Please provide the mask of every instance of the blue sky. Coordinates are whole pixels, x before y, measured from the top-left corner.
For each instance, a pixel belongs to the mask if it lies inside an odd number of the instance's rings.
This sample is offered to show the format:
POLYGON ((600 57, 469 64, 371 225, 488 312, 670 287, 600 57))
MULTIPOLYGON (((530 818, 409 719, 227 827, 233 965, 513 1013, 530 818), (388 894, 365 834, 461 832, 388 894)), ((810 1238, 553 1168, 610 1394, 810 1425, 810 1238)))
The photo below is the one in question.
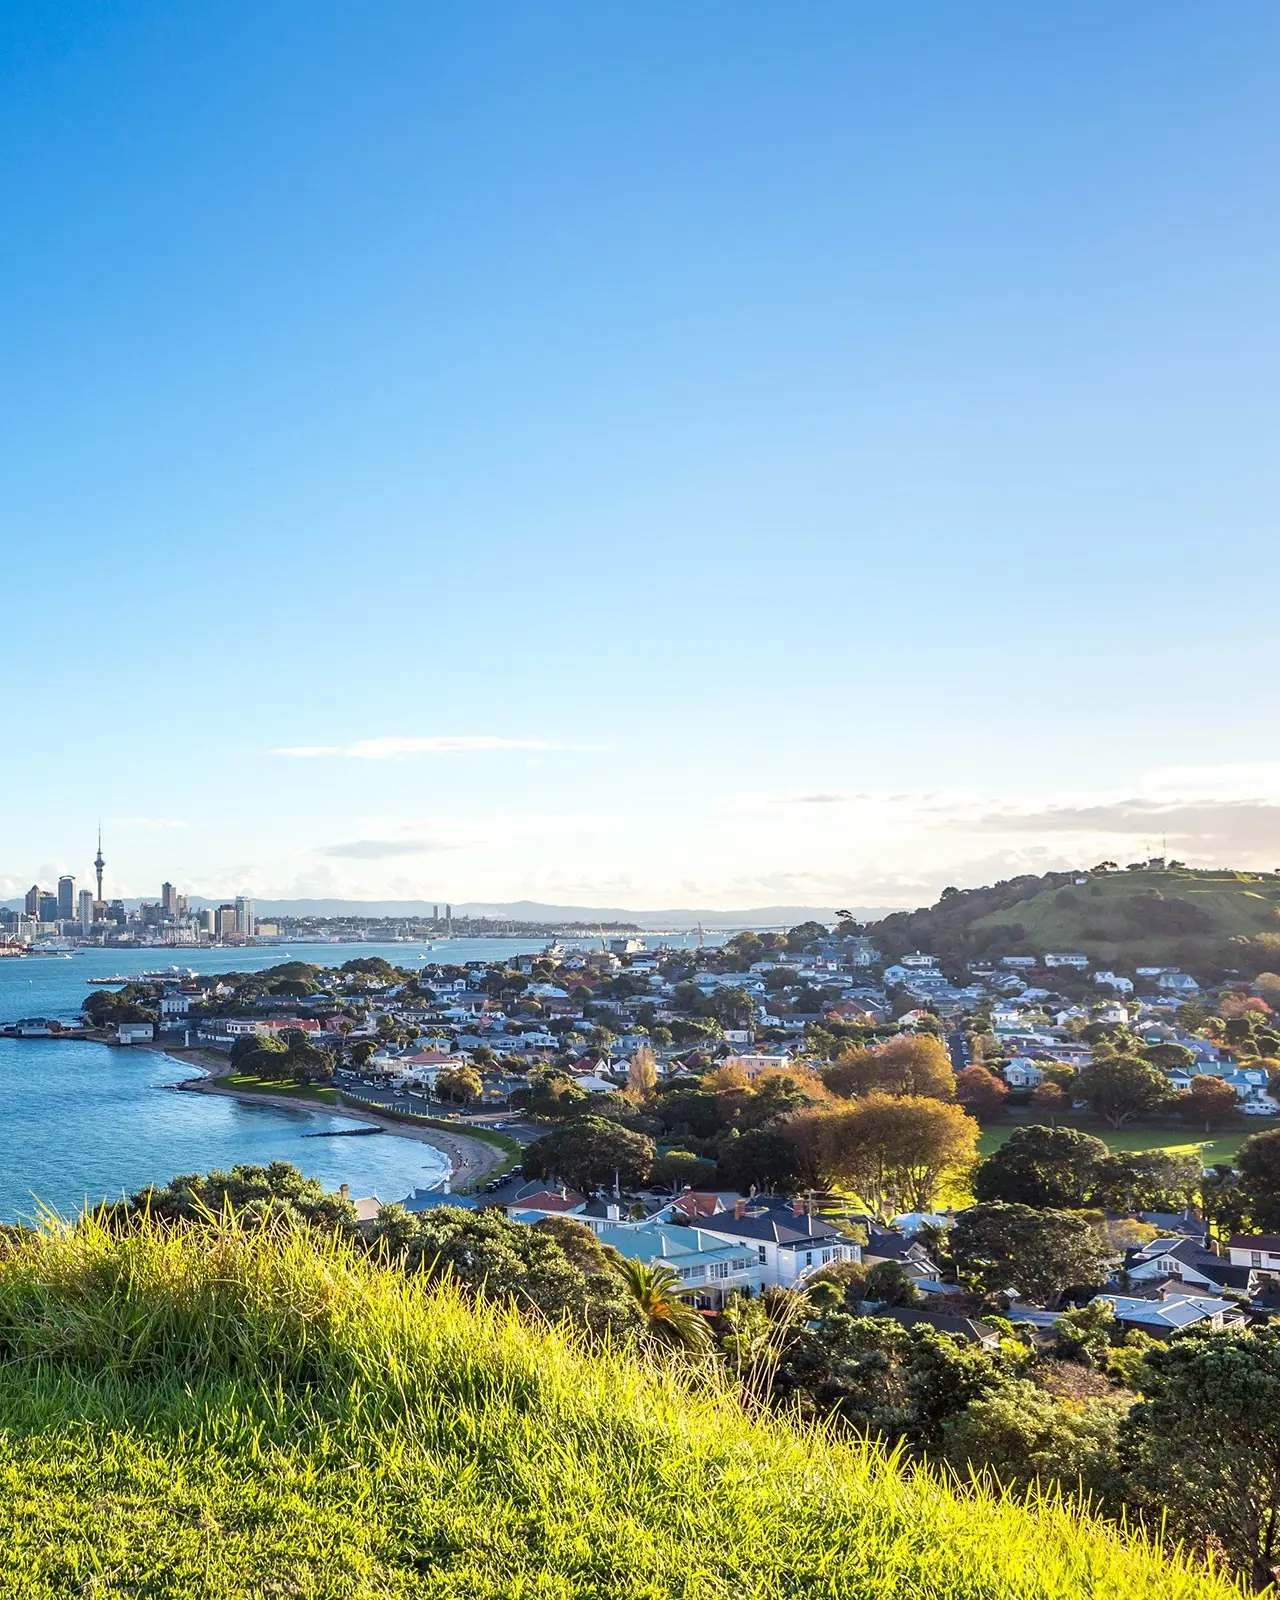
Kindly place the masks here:
POLYGON ((0 890, 88 866, 101 814, 118 893, 151 893, 165 876, 197 892, 551 900, 636 906, 913 903, 944 884, 1160 846, 1192 859, 1276 865, 1272 610, 1277 571, 1280 122, 1276 7, 744 4, 29 4, 0 11, 0 541, 7 777, 0 803, 0 890))

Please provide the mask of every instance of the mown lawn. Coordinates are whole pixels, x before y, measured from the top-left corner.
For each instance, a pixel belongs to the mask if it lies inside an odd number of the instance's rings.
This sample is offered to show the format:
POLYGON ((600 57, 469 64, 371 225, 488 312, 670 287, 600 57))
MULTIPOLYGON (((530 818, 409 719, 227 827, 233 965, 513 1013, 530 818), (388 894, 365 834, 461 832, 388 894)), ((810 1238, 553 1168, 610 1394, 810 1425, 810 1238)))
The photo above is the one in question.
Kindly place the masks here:
MULTIPOLYGON (((1232 1161, 1240 1145, 1251 1134, 1280 1126, 1273 1119, 1249 1119, 1246 1125, 1234 1131, 1213 1135, 1198 1134, 1181 1123, 1169 1123, 1162 1126, 1146 1125, 1114 1130, 1092 1118, 1059 1119, 1059 1125, 1074 1127, 1100 1139, 1115 1153, 1167 1149, 1184 1153, 1199 1152, 1204 1165, 1232 1161)), ((980 1155, 988 1155, 1001 1146, 1018 1127, 1031 1125, 1038 1120, 1030 1111, 984 1129, 979 1140, 980 1155)))
POLYGON ((261 1093, 267 1093, 334 1106, 340 1103, 338 1094, 334 1089, 317 1085, 302 1085, 286 1081, 265 1079, 246 1074, 234 1074, 220 1080, 226 1087, 261 1093))

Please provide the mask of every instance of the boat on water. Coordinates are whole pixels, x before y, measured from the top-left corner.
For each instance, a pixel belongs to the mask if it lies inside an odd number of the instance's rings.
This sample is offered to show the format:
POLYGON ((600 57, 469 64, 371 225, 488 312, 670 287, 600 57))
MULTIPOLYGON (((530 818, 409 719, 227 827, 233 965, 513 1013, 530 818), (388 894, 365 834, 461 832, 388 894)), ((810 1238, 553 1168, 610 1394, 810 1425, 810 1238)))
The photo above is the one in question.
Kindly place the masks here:
POLYGON ((150 982, 170 982, 196 978, 198 974, 194 968, 173 965, 166 969, 146 970, 136 975, 137 981, 150 982))
POLYGON ((567 953, 565 946, 557 940, 553 940, 544 947, 541 954, 544 959, 559 961, 563 960, 567 953))
POLYGON ((133 980, 127 976, 118 974, 113 976, 91 976, 86 981, 91 985, 114 986, 124 986, 133 980))

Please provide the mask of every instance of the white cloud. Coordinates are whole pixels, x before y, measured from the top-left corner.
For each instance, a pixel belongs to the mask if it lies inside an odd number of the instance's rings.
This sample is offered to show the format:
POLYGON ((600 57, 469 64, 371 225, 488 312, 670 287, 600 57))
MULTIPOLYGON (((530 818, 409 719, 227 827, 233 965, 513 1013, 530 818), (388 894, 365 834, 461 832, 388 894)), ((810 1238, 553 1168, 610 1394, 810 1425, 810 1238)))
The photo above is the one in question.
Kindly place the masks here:
POLYGON ((458 735, 454 736, 388 736, 358 741, 345 745, 319 745, 276 748, 271 754, 295 758, 336 758, 373 760, 386 760, 419 754, 467 753, 504 750, 558 750, 566 747, 547 740, 506 738, 487 735, 458 735))
POLYGON ((370 861, 433 853, 458 848, 448 844, 424 840, 357 839, 323 847, 318 852, 323 855, 335 858, 370 861))

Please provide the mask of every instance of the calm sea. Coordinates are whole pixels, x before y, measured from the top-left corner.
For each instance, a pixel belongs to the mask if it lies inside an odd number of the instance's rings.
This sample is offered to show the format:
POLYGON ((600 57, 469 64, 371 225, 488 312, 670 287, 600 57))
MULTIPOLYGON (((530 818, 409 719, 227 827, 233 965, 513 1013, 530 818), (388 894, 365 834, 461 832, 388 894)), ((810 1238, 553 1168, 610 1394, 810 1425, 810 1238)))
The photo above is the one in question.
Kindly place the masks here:
MULTIPOLYGON (((448 1175, 448 1159, 425 1144, 388 1135, 352 1138, 307 1138, 308 1134, 352 1126, 322 1111, 275 1109, 220 1097, 183 1094, 166 1087, 195 1074, 189 1065, 152 1051, 111 1048, 91 1043, 0 1039, 0 1220, 30 1218, 41 1204, 68 1215, 84 1204, 169 1180, 173 1175, 275 1160, 288 1160, 333 1190, 346 1181, 354 1195, 376 1194, 385 1201, 404 1199, 416 1187, 435 1186, 448 1175)), ((471 940, 439 941, 430 952, 415 944, 303 945, 237 950, 80 950, 68 959, 37 957, 0 960, 0 1024, 33 1014, 73 1020, 93 977, 133 974, 176 964, 202 972, 260 969, 294 957, 333 967, 355 956, 379 955, 409 969, 428 961, 486 960, 539 950, 544 940, 471 940)))

